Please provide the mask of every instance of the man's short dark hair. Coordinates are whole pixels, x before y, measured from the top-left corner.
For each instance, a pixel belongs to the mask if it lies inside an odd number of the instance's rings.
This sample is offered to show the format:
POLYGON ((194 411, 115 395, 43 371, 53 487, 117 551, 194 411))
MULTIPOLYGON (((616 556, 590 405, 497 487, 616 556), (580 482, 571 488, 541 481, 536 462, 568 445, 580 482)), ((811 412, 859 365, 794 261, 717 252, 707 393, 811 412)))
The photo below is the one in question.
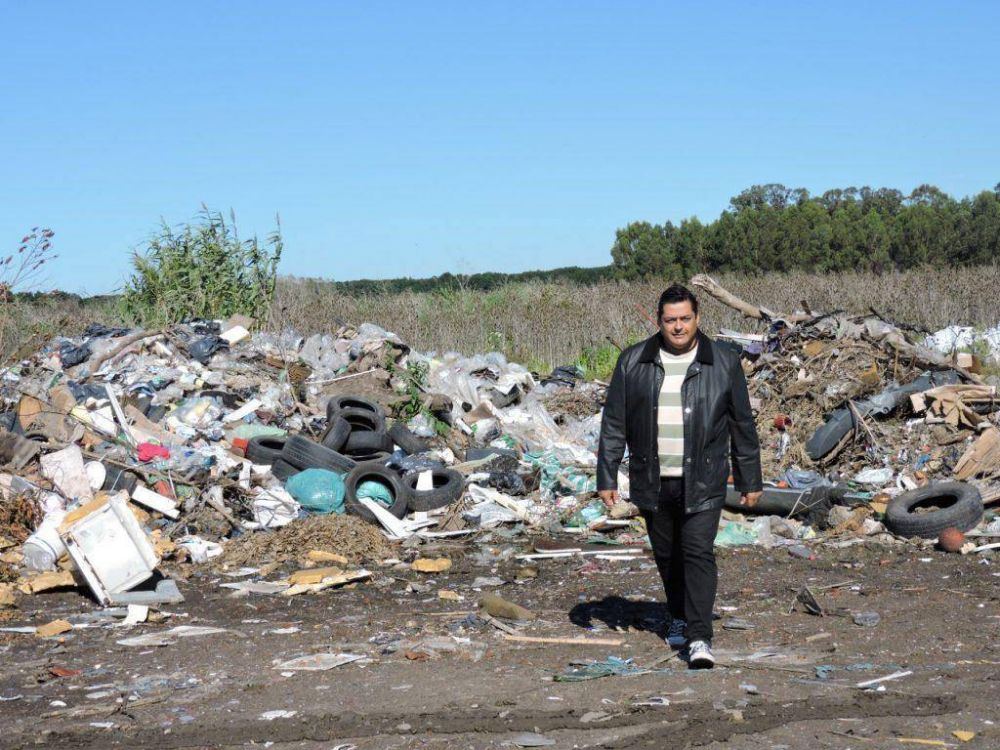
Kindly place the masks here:
POLYGON ((680 284, 675 283, 666 289, 660 296, 658 307, 658 318, 662 318, 664 306, 668 304, 674 304, 686 301, 690 302, 694 314, 698 315, 698 301, 694 294, 686 287, 680 284))

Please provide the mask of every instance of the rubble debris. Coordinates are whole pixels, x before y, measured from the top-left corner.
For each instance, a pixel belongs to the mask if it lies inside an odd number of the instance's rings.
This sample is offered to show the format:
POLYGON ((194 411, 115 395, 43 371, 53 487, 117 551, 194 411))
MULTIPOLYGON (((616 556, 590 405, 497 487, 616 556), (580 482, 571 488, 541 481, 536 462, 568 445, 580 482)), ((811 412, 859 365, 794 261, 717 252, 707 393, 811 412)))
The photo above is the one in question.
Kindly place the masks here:
MULTIPOLYGON (((9 473, 0 473, 0 577, 28 596, 56 587, 90 590, 102 605, 151 605, 182 601, 185 566, 206 564, 223 573, 257 565, 256 579, 222 584, 239 595, 306 593, 348 583, 382 585, 382 562, 429 573, 443 573, 466 554, 496 563, 498 553, 470 549, 481 540, 509 539, 502 559, 521 562, 577 558, 590 566, 648 563, 644 525, 628 499, 627 465, 620 475, 621 502, 609 511, 596 501, 594 471, 605 383, 587 382, 577 366, 562 366, 542 380, 497 352, 472 356, 414 352, 395 335, 369 323, 304 338, 292 331, 254 333, 252 320, 174 324, 154 331, 90 330, 78 339, 60 339, 8 368, 0 386, 0 459, 9 473), (285 579, 263 580, 285 565, 285 579)), ((724 332, 745 349, 744 363, 761 439, 766 488, 755 508, 740 506, 738 492, 729 491, 717 544, 779 546, 812 561, 824 547, 864 540, 888 545, 919 544, 950 526, 969 533, 984 516, 972 496, 1000 497, 1000 434, 994 386, 876 316, 777 314, 732 298, 715 285, 712 292, 767 325, 765 333, 724 332), (935 511, 909 493, 934 492, 953 479, 961 500, 935 511)), ((531 620, 531 611, 486 595, 480 605, 489 616, 531 620)), ((495 580, 529 584, 540 572, 535 566, 495 580)))

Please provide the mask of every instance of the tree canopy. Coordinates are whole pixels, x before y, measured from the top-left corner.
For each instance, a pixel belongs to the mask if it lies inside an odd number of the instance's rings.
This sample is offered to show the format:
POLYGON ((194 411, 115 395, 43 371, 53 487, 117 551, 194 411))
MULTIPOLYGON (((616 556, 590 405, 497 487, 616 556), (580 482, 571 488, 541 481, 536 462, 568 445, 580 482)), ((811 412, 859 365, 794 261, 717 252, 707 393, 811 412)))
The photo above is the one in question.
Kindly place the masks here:
POLYGON ((682 220, 679 225, 635 222, 618 231, 611 251, 615 277, 629 279, 668 275, 687 276, 697 272, 738 271, 753 273, 798 270, 830 272, 852 269, 881 272, 930 264, 945 266, 989 263, 1000 257, 1000 185, 959 201, 931 185, 921 185, 906 196, 897 189, 864 187, 828 190, 819 196, 811 196, 807 190, 778 184, 754 185, 731 199, 729 207, 713 223, 703 224, 696 218, 682 220))

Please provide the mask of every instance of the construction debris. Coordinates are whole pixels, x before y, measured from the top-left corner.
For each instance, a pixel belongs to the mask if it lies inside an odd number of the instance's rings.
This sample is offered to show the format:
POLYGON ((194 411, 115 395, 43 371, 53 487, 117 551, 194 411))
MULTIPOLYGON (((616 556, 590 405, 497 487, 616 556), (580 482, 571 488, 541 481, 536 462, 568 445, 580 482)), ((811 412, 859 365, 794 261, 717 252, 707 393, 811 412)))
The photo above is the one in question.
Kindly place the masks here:
MULTIPOLYGON (((238 595, 311 593, 380 578, 382 568, 448 575, 462 555, 486 555, 475 542, 502 528, 506 539, 527 547, 505 553, 509 559, 546 560, 573 556, 601 561, 641 561, 646 531, 628 497, 627 465, 620 476, 622 502, 609 512, 595 498, 595 456, 606 383, 585 382, 578 367, 564 365, 543 378, 495 353, 474 356, 421 354, 387 331, 369 324, 303 339, 293 332, 250 334, 251 321, 198 321, 147 332, 92 328, 82 339, 58 339, 6 370, 0 391, 5 411, 0 416, 0 536, 4 576, 24 595, 84 585, 101 604, 179 601, 187 566, 209 563, 226 576, 245 569, 251 579, 224 584, 238 595), (69 350, 90 355, 62 362, 69 350), (431 547, 448 539, 447 554, 431 547), (264 580, 281 567, 285 577, 264 580)), ((1000 478, 1000 435, 995 383, 969 370, 970 361, 934 349, 876 315, 859 317, 798 311, 782 315, 733 297, 709 278, 692 281, 767 328, 762 332, 722 331, 720 337, 739 343, 760 434, 766 489, 758 507, 746 509, 733 489, 717 540, 720 545, 788 546, 791 555, 814 560, 817 543, 843 544, 858 537, 888 545, 904 544, 903 537, 935 539, 948 526, 970 534, 984 518, 982 497, 1000 497, 988 484, 1000 478), (946 479, 966 482, 959 490, 935 491, 946 479)), ((533 613, 489 594, 480 600, 488 616, 530 619, 533 613)), ((799 595, 796 603, 822 613, 814 597, 799 595)), ((7 588, 0 606, 16 605, 13 588, 7 588)))

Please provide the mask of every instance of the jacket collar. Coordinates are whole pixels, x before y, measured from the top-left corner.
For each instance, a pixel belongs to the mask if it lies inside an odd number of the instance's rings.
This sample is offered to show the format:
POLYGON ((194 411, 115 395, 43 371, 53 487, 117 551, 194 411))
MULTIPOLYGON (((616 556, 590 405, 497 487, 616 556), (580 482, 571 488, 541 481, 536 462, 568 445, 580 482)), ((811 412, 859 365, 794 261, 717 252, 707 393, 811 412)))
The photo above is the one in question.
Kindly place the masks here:
MULTIPOLYGON (((695 361, 707 365, 712 365, 714 362, 714 358, 712 346, 713 341, 699 329, 697 333, 698 345, 695 361)), ((639 361, 654 363, 659 361, 659 353, 661 346, 661 341, 659 331, 647 339, 644 345, 639 361)))

